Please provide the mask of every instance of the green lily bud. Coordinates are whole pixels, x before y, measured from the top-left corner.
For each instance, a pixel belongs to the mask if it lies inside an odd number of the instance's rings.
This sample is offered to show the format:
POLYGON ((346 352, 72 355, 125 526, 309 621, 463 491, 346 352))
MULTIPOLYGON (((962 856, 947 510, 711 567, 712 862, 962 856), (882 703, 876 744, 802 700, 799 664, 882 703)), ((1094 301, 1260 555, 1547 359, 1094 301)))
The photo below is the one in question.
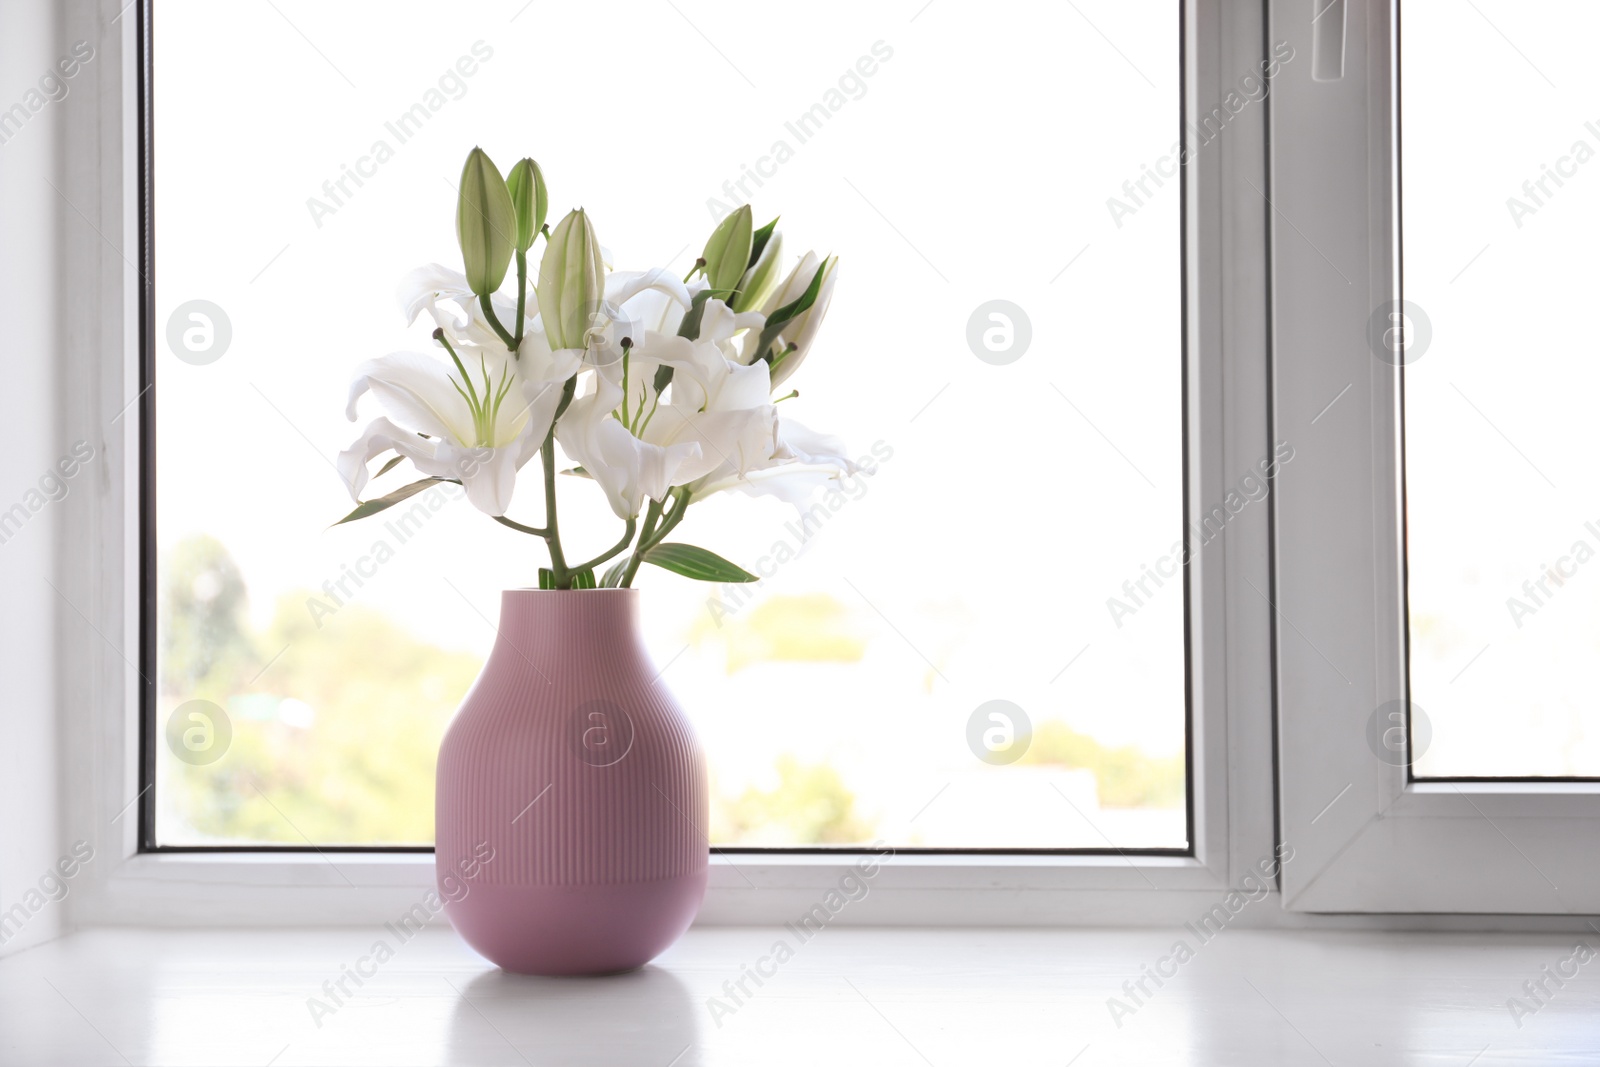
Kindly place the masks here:
POLYGON ((782 233, 773 233, 765 243, 756 261, 749 269, 739 283, 739 291, 730 305, 737 313, 759 308, 780 281, 779 270, 781 264, 782 242, 782 233))
POLYGON ((747 203, 723 219, 709 238, 702 256, 705 262, 704 272, 713 290, 731 290, 737 287, 749 264, 753 238, 753 224, 751 208, 747 203))
POLYGON ((469 287, 474 294, 481 296, 495 292, 504 280, 513 251, 513 237, 517 228, 516 214, 505 182, 495 165, 481 149, 475 147, 467 158, 460 181, 457 220, 457 231, 469 287))
POLYGON ((600 308, 605 289, 600 247, 591 223, 581 208, 569 213, 551 232, 540 266, 537 290, 539 308, 549 344, 554 350, 583 348, 592 317, 600 308))
POLYGON ((516 250, 526 253, 545 223, 548 205, 548 195, 542 172, 536 162, 530 158, 524 158, 513 167, 505 182, 515 210, 516 220, 516 250))

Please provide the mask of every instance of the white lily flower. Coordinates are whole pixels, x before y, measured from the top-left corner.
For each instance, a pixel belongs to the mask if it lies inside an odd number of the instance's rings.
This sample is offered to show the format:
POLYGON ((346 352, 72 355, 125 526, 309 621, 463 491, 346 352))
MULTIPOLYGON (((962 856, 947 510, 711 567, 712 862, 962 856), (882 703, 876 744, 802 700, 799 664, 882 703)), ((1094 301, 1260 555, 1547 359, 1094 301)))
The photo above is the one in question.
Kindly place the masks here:
POLYGON ((590 216, 580 206, 545 226, 551 199, 538 164, 523 157, 504 178, 486 154, 474 148, 463 167, 455 231, 466 273, 433 262, 408 274, 398 295, 408 326, 426 311, 441 351, 397 352, 361 363, 350 389, 346 414, 353 422, 362 396, 371 393, 383 410, 337 458, 337 470, 357 502, 369 487, 372 462, 392 452, 409 461, 426 478, 357 508, 339 522, 364 518, 441 479, 461 483, 474 507, 546 542, 551 563, 540 571, 540 587, 565 590, 595 587, 598 567, 632 549, 607 575, 606 585, 629 586, 644 558, 690 577, 739 582, 753 577, 707 550, 651 554, 698 498, 733 489, 802 504, 828 483, 851 489, 858 469, 839 442, 779 415, 778 391, 803 363, 832 299, 838 261, 809 252, 787 275, 777 219, 757 229, 751 206, 745 204, 715 226, 687 280, 665 268, 617 272, 590 216), (583 564, 567 565, 552 498, 544 530, 507 520, 519 472, 541 449, 547 492, 554 492, 556 443, 602 490, 627 529, 620 542, 583 564), (545 244, 536 264, 527 261, 540 234, 545 244), (790 316, 804 297, 807 311, 790 316), (515 259, 515 285, 506 281, 515 259))
POLYGON ((676 483, 685 464, 701 460, 700 446, 693 442, 678 442, 664 446, 643 441, 617 414, 624 393, 620 385, 601 373, 593 378, 595 389, 573 401, 557 426, 557 439, 566 453, 580 463, 604 492, 615 514, 626 521, 637 517, 648 499, 662 500, 676 483))
POLYGON ((605 490, 614 510, 624 519, 635 518, 648 500, 664 501, 671 488, 692 482, 722 468, 743 472, 770 464, 779 447, 776 430, 776 412, 770 400, 770 380, 765 362, 749 367, 727 359, 716 343, 645 331, 622 359, 599 366, 594 391, 575 401, 556 428, 559 442, 605 490), (666 392, 658 395, 654 383, 661 367, 673 368, 672 381, 666 392))
MULTIPOLYGON (((354 444, 338 456, 337 469, 357 500, 369 479, 368 462, 390 448, 408 459, 424 475, 460 480, 474 506, 492 516, 503 515, 511 503, 517 471, 535 454, 549 423, 537 434, 527 383, 518 372, 517 362, 496 339, 496 345, 458 347, 459 366, 448 366, 436 357, 408 352, 398 352, 362 363, 351 386, 346 414, 354 422, 358 401, 363 393, 372 392, 389 416, 373 421, 354 444)), ((555 403, 549 403, 549 416, 553 416, 555 403)))
POLYGON ((664 445, 681 441, 698 442, 703 450, 698 464, 686 464, 678 484, 687 484, 723 467, 742 473, 768 466, 781 454, 777 433, 777 411, 771 400, 770 370, 764 362, 748 366, 729 359, 715 341, 653 335, 638 354, 639 364, 631 377, 630 390, 637 395, 639 407, 649 402, 652 413, 639 433, 645 440, 664 445), (654 366, 671 365, 675 372, 666 404, 653 394, 654 366))

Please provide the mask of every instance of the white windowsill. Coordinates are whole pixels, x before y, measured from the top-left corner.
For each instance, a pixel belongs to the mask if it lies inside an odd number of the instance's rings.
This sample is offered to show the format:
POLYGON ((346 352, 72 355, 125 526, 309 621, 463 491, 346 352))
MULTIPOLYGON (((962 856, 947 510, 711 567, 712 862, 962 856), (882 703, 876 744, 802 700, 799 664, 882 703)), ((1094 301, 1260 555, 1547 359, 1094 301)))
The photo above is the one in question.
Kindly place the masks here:
POLYGON ((0 1045, 7 1063, 91 1065, 136 1063, 297 1064, 651 1064, 666 1065, 863 1063, 1056 1065, 1185 1064, 1196 1067, 1329 1063, 1366 1065, 1589 1062, 1600 995, 1591 960, 1517 1021, 1508 1011, 1508 997, 1535 1006, 1521 986, 1572 956, 1574 936, 1521 934, 1450 935, 1223 931, 1204 941, 1184 929, 1068 931, 825 929, 803 942, 782 926, 694 930, 645 969, 610 978, 540 979, 505 975, 471 952, 447 927, 429 928, 402 941, 386 926, 264 932, 100 930, 81 933, 0 962, 0 999, 8 1021, 0 1045), (1171 976, 1129 990, 1148 966, 1171 976), (1180 965, 1170 955, 1181 937, 1194 954, 1180 965), (772 952, 781 939, 792 953, 779 964, 772 952), (393 956, 374 962, 379 940, 393 956), (359 986, 345 974, 365 970, 359 986))

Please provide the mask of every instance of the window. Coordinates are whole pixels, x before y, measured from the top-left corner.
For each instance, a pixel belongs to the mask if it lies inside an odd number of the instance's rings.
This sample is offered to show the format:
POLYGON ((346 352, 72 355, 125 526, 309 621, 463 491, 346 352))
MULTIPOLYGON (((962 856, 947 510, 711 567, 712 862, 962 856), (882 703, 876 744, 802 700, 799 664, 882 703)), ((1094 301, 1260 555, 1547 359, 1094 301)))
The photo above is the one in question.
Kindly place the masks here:
MULTIPOLYGON (((1222 536, 1239 553, 1264 525, 1266 437, 1248 429, 1223 452, 1216 393, 1186 395, 1185 332, 1210 322, 1206 293, 1184 300, 1185 190, 1173 148, 1181 133, 1179 5, 925 6, 893 14, 847 4, 782 26, 745 4, 645 5, 621 19, 578 6, 477 8, 437 26, 428 5, 387 6, 387 17, 292 3, 247 7, 167 0, 154 19, 155 391, 153 597, 157 630, 148 846, 427 846, 432 839, 432 759, 442 730, 492 640, 498 589, 534 581, 535 545, 436 490, 407 511, 327 530, 351 505, 330 464, 356 431, 342 416, 344 388, 358 359, 423 343, 394 308, 393 287, 411 266, 457 256, 449 221, 459 160, 479 141, 496 158, 539 157, 560 208, 582 197, 619 265, 688 267, 718 214, 749 198, 763 220, 781 212, 789 243, 842 253, 844 278, 819 351, 806 365, 798 416, 841 433, 878 471, 806 513, 742 499, 712 502, 690 521, 708 546, 769 576, 754 590, 706 587, 661 573, 642 582, 650 648, 709 749, 715 846, 969 849, 1190 850, 1189 613, 1204 599, 1178 545, 1222 536), (1039 105, 1071 115, 1070 137, 1042 131, 1039 105), (590 48, 557 44, 605 40, 599 76, 590 48)), ((1242 54, 1223 74, 1206 67, 1198 170, 1250 145, 1266 91, 1259 56, 1242 54), (1246 112, 1210 109, 1247 74, 1246 112)), ((574 492, 561 516, 575 543, 611 544, 610 516, 574 492)), ((540 505, 523 489, 510 514, 534 521, 540 505)), ((1212 597, 1213 646, 1224 628, 1212 597)))
MULTIPOLYGON (((1151 12, 1075 4, 1047 27, 1083 62, 1048 68, 1084 101, 1069 135, 1047 139, 1005 107, 1040 64, 990 62, 991 81, 954 82, 942 57, 1035 47, 1010 12, 840 12, 827 33, 745 69, 745 40, 706 42, 716 9, 639 16, 638 35, 708 49, 678 77, 685 95, 727 99, 731 129, 779 128, 826 99, 849 63, 862 82, 772 175, 760 175, 757 143, 710 144, 703 168, 620 184, 593 152, 559 180, 607 198, 619 233, 662 236, 638 258, 670 260, 710 224, 705 200, 752 168, 798 245, 849 239, 883 300, 921 310, 897 326, 928 349, 882 392, 908 399, 897 433, 816 361, 815 421, 895 452, 750 599, 713 620, 707 589, 663 581, 651 586, 651 639, 677 693, 727 748, 712 758, 757 779, 725 788, 704 922, 781 922, 839 876, 858 831, 881 833, 899 852, 850 921, 973 922, 992 915, 993 889, 1011 891, 1007 921, 1168 921, 1204 912, 1281 850, 1282 905, 1311 927, 1318 911, 1591 914, 1600 908, 1600 862, 1589 848, 1600 810, 1576 717, 1549 713, 1582 684, 1562 646, 1581 626, 1532 627, 1584 612, 1583 571, 1539 472, 1565 491, 1578 422, 1562 389, 1538 394, 1553 415, 1529 420, 1525 376, 1497 376, 1481 340, 1515 336, 1486 293, 1521 295, 1524 275, 1560 296, 1585 264, 1547 270, 1586 211, 1579 131, 1544 146, 1581 90, 1582 64, 1509 5, 1483 3, 1450 26, 1413 11, 1402 48, 1398 4, 1185 5, 1167 37, 1149 30, 1151 12), (1032 583, 1048 630, 1099 625, 1079 641, 1009 626, 1005 597, 969 576, 935 576, 970 613, 928 611, 925 545, 891 551, 884 534, 924 501, 938 463, 977 473, 970 518, 941 544, 1056 553, 1004 587, 1032 583), (1455 49, 1486 82, 1515 87, 1533 169, 1480 203, 1510 162, 1473 163, 1434 198, 1460 118, 1439 101, 1462 76, 1455 49), (837 704, 928 733, 954 757, 916 753, 937 780, 908 815, 871 800, 905 738, 807 731, 837 704), (1032 719, 1030 751, 1045 750, 1052 721, 1076 732, 1074 760, 985 765, 961 738, 989 699, 1012 700, 1032 719), (820 596, 847 606, 862 658, 777 659, 768 604, 811 611, 820 596), (1463 493, 1442 439, 1533 490, 1531 506, 1445 538, 1463 493), (1028 313, 1030 345, 1014 363, 986 362, 964 340, 974 310, 1005 298, 1028 313), (771 735, 725 729, 705 691, 749 693, 762 670, 784 679, 771 735), (1450 597, 1519 573, 1524 554, 1552 578, 1530 614, 1450 597), (992 539, 997 515, 1043 513, 1039 485, 1056 485, 1054 541, 1030 549, 1021 524, 992 539), (1181 782, 1182 805, 1105 803, 1113 769, 1123 781, 1181 782), (1022 233, 925 222, 946 201, 1002 221, 1024 202, 1022 233), (1192 538, 1181 587, 1164 578, 1160 534, 1172 509, 1192 538), (1158 112, 1179 101, 1190 154, 1174 187, 1158 112), (840 685, 874 662, 894 684, 923 681, 904 704, 840 685), (1007 450, 1040 410, 1053 452, 1007 450), (1008 805, 1031 781, 1079 803, 1008 805), (1087 560, 1061 548, 1115 533, 1117 549, 1087 560), (999 148, 949 150, 951 131, 977 128, 999 148), (1475 211, 1502 228, 1460 257, 1475 211), (1063 658, 1026 690, 1020 674, 1060 644, 1063 658), (1540 683, 1524 700, 1505 682, 1514 663, 1540 683), (868 75, 854 65, 880 40, 895 51, 868 75), (787 817, 794 797, 822 797, 810 822, 787 817), (1519 702, 1496 732, 1480 701, 1519 702), (1530 640, 1492 636, 1492 607, 1530 640), (837 27, 861 27, 864 52, 841 45, 837 27), (783 789, 784 753, 807 790, 783 789), (953 768, 984 785, 964 798, 953 768), (962 181, 931 181, 932 158, 962 181), (1086 714, 1128 727, 1096 734, 1086 714)), ((451 256, 449 218, 417 210, 416 234, 399 234, 395 206, 448 195, 449 173, 410 173, 456 152, 396 151, 378 166, 370 145, 416 103, 430 114, 400 149, 420 149, 507 94, 522 17, 499 11, 452 43, 409 33, 371 53, 344 13, 232 12, 172 3, 173 47, 162 52, 146 2, 119 14, 86 7, 63 12, 65 39, 95 42, 62 111, 61 266, 86 310, 62 353, 66 425, 101 426, 97 490, 60 501, 60 597, 74 608, 63 712, 92 739, 66 769, 67 818, 121 835, 78 898, 83 921, 372 921, 432 881, 424 800, 394 786, 432 781, 413 742, 442 723, 487 641, 504 543, 444 502, 370 575, 359 562, 384 526, 313 533, 349 506, 323 459, 348 439, 336 396, 356 354, 416 343, 384 313, 394 279, 347 271, 347 264, 451 256), (227 705, 227 756, 212 765, 175 759, 167 723, 192 698, 227 705), (270 71, 247 50, 207 57, 230 32, 275 44, 270 71), (335 648, 362 615, 381 629, 362 657, 335 648), (254 486, 230 458, 260 453, 273 478, 254 486), (274 86, 248 108, 221 90, 239 84, 274 86), (340 676, 325 666, 371 658, 391 669, 340 676), (140 229, 145 192, 154 196, 154 247, 140 229), (267 642, 287 619, 310 643, 267 642), (399 728, 366 732, 375 702, 399 728)), ((877 317, 839 302, 830 317, 830 352, 882 346, 877 317)), ((794 513, 742 511, 726 529, 728 554, 782 535, 794 513)), ((671 139, 649 123, 622 138, 632 160, 671 139)), ((1527 358, 1581 377, 1581 364, 1543 347, 1527 358)))
POLYGON ((1586 538, 1580 456, 1588 423, 1576 400, 1586 373, 1565 317, 1592 271, 1572 242, 1588 216, 1581 171, 1539 190, 1545 162, 1571 169, 1587 132, 1578 118, 1585 68, 1572 51, 1588 8, 1531 21, 1515 5, 1483 3, 1445 13, 1434 5, 1332 4, 1310 25, 1297 4, 1273 3, 1273 29, 1319 56, 1315 78, 1285 81, 1275 96, 1272 126, 1275 431, 1302 444, 1278 484, 1276 600, 1283 838, 1298 848, 1282 882, 1287 907, 1305 911, 1586 913, 1600 904, 1595 856, 1578 843, 1593 837, 1600 811, 1586 739, 1581 650, 1590 626, 1574 541, 1586 538), (1493 159, 1458 142, 1466 114, 1493 125, 1501 139, 1493 159), (1526 618, 1512 618, 1507 599, 1526 598, 1525 577, 1541 596, 1526 618), (1517 124, 1496 123, 1490 102, 1518 112, 1517 124), (1521 216, 1525 179, 1541 201, 1521 216), (1566 585, 1536 584, 1553 568, 1566 585))

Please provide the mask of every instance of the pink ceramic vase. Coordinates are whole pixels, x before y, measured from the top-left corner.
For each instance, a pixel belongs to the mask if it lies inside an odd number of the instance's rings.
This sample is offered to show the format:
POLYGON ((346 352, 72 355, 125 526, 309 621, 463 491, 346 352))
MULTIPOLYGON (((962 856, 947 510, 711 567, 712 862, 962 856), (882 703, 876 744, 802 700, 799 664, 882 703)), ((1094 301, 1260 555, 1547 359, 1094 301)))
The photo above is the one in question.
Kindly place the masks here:
POLYGON ((708 798, 705 759, 691 726, 653 667, 638 633, 638 592, 631 589, 561 591, 521 589, 503 591, 497 643, 445 734, 437 763, 436 866, 440 895, 452 925, 474 949, 509 972, 544 975, 596 974, 633 969, 657 956, 689 927, 703 899, 708 862, 708 798))

